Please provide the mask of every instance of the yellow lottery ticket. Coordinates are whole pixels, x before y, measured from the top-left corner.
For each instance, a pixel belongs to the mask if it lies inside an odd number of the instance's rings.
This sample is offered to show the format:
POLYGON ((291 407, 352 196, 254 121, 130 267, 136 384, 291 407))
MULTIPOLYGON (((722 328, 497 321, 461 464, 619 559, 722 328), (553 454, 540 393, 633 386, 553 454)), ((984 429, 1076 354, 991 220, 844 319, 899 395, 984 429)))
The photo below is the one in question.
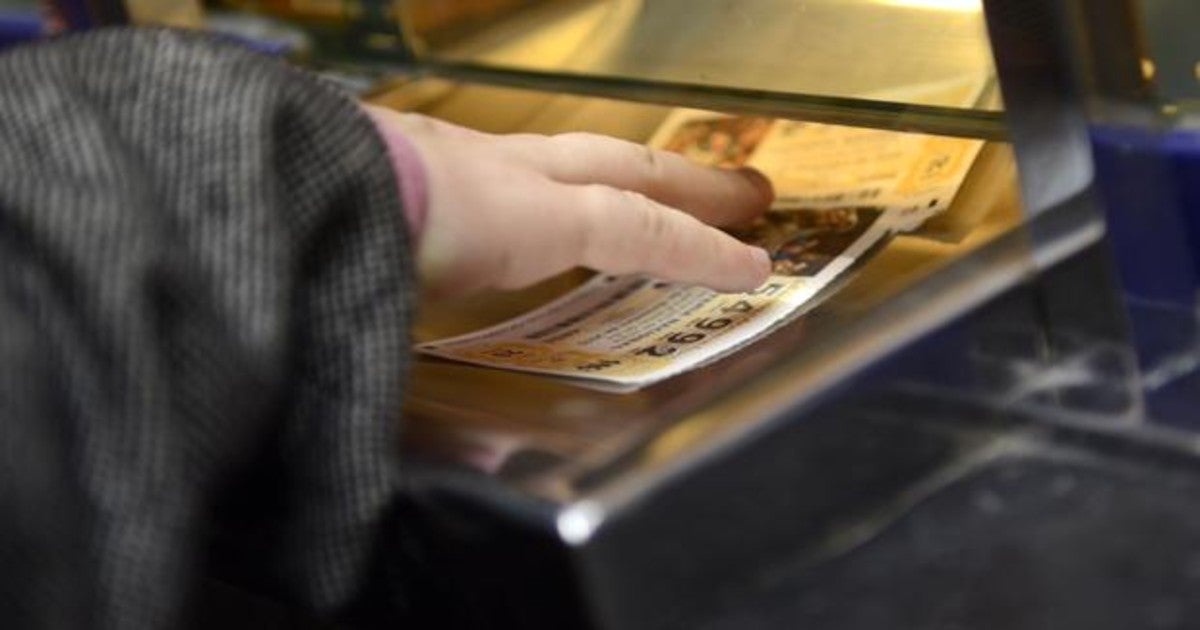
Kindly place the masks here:
POLYGON ((886 221, 898 231, 909 231, 950 206, 983 145, 983 140, 956 138, 864 128, 771 119, 752 116, 730 116, 693 110, 676 110, 651 140, 653 145, 680 152, 698 162, 718 166, 751 166, 764 173, 776 189, 775 209, 833 209, 868 205, 884 209, 886 221))

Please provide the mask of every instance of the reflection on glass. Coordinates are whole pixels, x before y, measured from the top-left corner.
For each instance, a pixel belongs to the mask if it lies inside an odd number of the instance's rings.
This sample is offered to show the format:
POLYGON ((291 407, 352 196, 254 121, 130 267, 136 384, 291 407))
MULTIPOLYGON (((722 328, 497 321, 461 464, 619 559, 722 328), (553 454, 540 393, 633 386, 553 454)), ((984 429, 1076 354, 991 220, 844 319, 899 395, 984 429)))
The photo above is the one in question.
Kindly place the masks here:
MULTIPOLYGON (((977 80, 994 74, 979 0, 495 0, 460 3, 437 0, 414 0, 400 4, 410 39, 419 56, 429 61, 540 73, 558 73, 832 97, 889 100, 913 105, 956 107, 960 104, 938 99, 938 92, 922 86, 977 80)), ((978 103, 978 108, 996 108, 995 100, 978 103)))

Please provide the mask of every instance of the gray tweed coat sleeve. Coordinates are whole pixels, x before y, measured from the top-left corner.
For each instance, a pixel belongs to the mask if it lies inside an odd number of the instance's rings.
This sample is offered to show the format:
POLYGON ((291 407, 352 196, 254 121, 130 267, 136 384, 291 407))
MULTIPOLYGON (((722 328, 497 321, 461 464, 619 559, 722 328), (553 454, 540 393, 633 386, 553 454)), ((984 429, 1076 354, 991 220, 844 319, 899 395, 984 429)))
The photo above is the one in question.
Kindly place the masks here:
POLYGON ((178 624, 198 576, 214 558, 229 557, 241 575, 314 610, 337 611, 359 590, 382 516, 395 490, 394 429, 407 359, 413 283, 402 210, 385 148, 354 102, 302 71, 202 36, 161 30, 105 30, 0 54, 0 618, 5 627, 164 627, 178 624))

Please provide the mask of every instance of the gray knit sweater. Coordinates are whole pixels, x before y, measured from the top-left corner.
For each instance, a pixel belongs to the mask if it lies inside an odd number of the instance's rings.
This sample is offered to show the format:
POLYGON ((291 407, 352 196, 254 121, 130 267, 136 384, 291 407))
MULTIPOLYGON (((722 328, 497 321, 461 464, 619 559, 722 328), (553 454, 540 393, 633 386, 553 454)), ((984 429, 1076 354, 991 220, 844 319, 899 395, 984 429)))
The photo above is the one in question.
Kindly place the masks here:
POLYGON ((200 575, 219 557, 249 581, 317 610, 336 611, 359 591, 382 516, 395 491, 394 430, 407 357, 413 283, 403 215, 384 145, 354 102, 311 76, 229 44, 171 31, 106 30, 17 49, 0 56, 0 621, 6 627, 160 627, 177 625, 200 575))

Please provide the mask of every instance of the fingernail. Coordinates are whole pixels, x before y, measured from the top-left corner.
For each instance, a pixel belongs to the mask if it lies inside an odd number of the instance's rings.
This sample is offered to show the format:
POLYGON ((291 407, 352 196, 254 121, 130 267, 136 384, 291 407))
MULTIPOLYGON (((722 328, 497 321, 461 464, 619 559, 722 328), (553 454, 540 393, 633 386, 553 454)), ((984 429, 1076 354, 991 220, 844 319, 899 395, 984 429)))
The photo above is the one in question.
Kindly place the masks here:
POLYGON ((753 286, 750 288, 756 288, 766 281, 772 270, 772 265, 769 253, 765 250, 761 248, 751 246, 751 256, 754 262, 755 274, 753 278, 753 286))
POLYGON ((755 246, 745 245, 743 251, 746 257, 743 262, 726 269, 729 274, 724 282, 708 285, 719 291, 733 293, 740 293, 752 291, 761 286, 769 277, 772 265, 769 255, 764 249, 755 246))
POLYGON ((737 171, 759 191, 762 197, 769 201, 773 200, 775 196, 774 188, 768 178, 759 171, 750 167, 741 167, 737 171))

